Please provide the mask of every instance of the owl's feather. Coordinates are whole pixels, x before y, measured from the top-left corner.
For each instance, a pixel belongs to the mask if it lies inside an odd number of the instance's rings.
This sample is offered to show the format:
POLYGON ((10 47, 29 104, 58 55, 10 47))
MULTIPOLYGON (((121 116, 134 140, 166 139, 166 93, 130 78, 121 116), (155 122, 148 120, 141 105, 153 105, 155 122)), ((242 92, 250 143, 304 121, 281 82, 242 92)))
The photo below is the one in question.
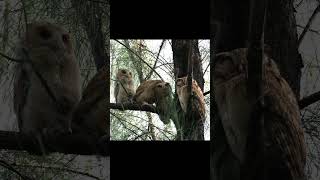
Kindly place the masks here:
MULTIPOLYGON (((264 114, 264 127, 265 133, 264 145, 266 150, 264 156, 264 164, 269 178, 278 176, 284 179, 295 179, 304 177, 304 170, 306 154, 303 130, 301 126, 299 107, 295 96, 292 90, 280 73, 275 62, 266 55, 264 55, 263 62, 264 71, 263 88, 263 95, 265 103, 264 114)), ((234 155, 243 163, 246 149, 249 122, 250 116, 252 112, 252 107, 249 103, 246 86, 247 74, 247 49, 243 48, 217 54, 214 75, 214 85, 215 99, 217 103, 219 113, 229 146, 234 155)))

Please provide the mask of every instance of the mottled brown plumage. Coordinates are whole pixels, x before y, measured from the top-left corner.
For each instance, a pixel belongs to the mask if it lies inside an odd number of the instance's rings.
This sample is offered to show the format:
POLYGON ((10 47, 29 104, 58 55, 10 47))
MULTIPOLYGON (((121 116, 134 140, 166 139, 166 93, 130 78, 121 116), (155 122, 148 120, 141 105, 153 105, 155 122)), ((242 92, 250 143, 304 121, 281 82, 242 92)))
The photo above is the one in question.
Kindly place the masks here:
POLYGON ((141 85, 137 88, 135 96, 133 98, 136 102, 142 105, 152 104, 155 103, 158 110, 160 119, 164 124, 168 124, 170 121, 170 103, 172 103, 171 98, 171 88, 170 84, 161 80, 147 80, 140 84, 141 85))
MULTIPOLYGON (((304 169, 306 158, 306 150, 303 131, 300 120, 300 113, 296 98, 289 85, 281 75, 274 61, 264 54, 263 65, 264 69, 263 94, 265 103, 264 114, 264 121, 265 137, 264 142, 265 148, 264 161, 264 166, 269 177, 279 177, 287 179, 295 179, 304 177, 304 169)), ((247 69, 247 49, 236 49, 229 52, 220 53, 216 55, 216 63, 214 71, 214 85, 215 101, 217 102, 219 114, 222 120, 223 128, 224 128, 228 143, 234 155, 242 162, 244 162, 248 131, 248 124, 252 107, 249 103, 246 89, 247 69)))
POLYGON ((59 26, 46 22, 35 22, 27 25, 27 31, 18 49, 17 57, 25 62, 17 65, 15 77, 14 94, 14 108, 19 124, 20 131, 29 132, 39 132, 43 130, 66 131, 70 131, 71 121, 73 112, 80 100, 81 95, 80 74, 80 70, 74 52, 70 38, 70 34, 64 29, 59 26), (44 88, 46 83, 48 88, 44 88), (44 82, 39 81, 42 78, 44 82), (50 90, 52 94, 50 95, 50 90))
POLYGON ((109 138, 109 128, 110 124, 107 121, 107 105, 108 101, 107 96, 107 90, 108 86, 107 82, 109 78, 107 71, 107 65, 98 71, 96 75, 92 78, 83 92, 82 98, 78 106, 74 116, 73 121, 76 125, 80 126, 81 130, 85 131, 98 136, 107 135, 109 138))
MULTIPOLYGON (((205 103, 203 93, 201 89, 198 85, 196 81, 193 78, 192 80, 192 89, 191 91, 193 95, 192 97, 193 97, 191 101, 192 102, 191 109, 189 109, 193 112, 191 114, 197 119, 201 119, 203 122, 205 119, 205 103)), ((177 79, 176 84, 177 92, 179 100, 181 107, 185 114, 188 110, 187 108, 190 95, 188 92, 187 87, 187 76, 180 78, 177 79)))
POLYGON ((117 80, 115 83, 114 95, 116 100, 116 103, 121 103, 130 102, 130 101, 135 93, 134 81, 133 80, 132 74, 129 70, 125 69, 119 69, 116 76, 116 80, 117 80))

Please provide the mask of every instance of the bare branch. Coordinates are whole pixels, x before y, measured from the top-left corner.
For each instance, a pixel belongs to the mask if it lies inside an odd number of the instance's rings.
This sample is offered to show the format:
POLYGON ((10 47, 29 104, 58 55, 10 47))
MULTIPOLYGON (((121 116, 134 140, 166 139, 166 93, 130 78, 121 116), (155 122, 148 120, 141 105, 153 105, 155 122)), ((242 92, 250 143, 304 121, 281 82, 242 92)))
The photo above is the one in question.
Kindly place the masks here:
POLYGON ((71 173, 80 175, 89 177, 94 179, 101 180, 102 180, 102 179, 91 174, 75 170, 69 169, 70 168, 54 167, 49 167, 41 165, 42 166, 32 165, 22 165, 13 163, 13 164, 10 165, 12 166, 21 167, 25 167, 30 168, 30 167, 43 169, 56 170, 67 172, 70 172, 71 173))
POLYGON ((155 70, 157 62, 158 62, 159 56, 165 41, 166 40, 163 40, 159 48, 159 50, 155 61, 153 66, 152 70, 151 69, 149 73, 146 77, 145 80, 147 80, 151 77, 153 72, 155 72, 153 70, 155 70))
POLYGON ((298 102, 300 110, 303 109, 308 106, 320 100, 320 91, 318 92, 317 92, 313 94, 303 98, 298 102))
MULTIPOLYGON (((309 31, 315 33, 319 35, 320 35, 320 31, 318 31, 314 29, 309 28, 308 32, 309 31)), ((303 29, 305 28, 305 26, 299 25, 297 24, 296 26, 303 29)))
MULTIPOLYGON (((89 134, 85 133, 65 134, 60 134, 48 133, 42 138, 45 149, 47 153, 57 152, 70 154, 92 155, 96 154, 104 156, 109 156, 109 143, 107 139, 98 138, 89 134)), ((24 133, 4 131, 0 131, 0 149, 19 150, 25 150, 33 154, 38 155, 42 155, 38 142, 35 137, 30 134, 24 133)))
MULTIPOLYGON (((191 112, 192 96, 193 96, 192 91, 192 80, 193 70, 192 72, 193 68, 193 59, 192 55, 193 51, 192 45, 193 46, 192 40, 189 40, 188 45, 189 45, 188 50, 188 67, 187 84, 187 94, 189 95, 187 108, 189 111, 187 112, 191 112)), ((188 116, 187 116, 188 118, 190 117, 188 116)), ((193 114, 188 114, 191 115, 193 114)))
POLYGON ((315 9, 308 22, 300 36, 298 40, 298 47, 299 47, 301 43, 305 36, 305 35, 308 31, 311 25, 317 14, 320 10, 320 2, 319 4, 316 9, 315 9))
POLYGON ((25 62, 22 60, 20 60, 12 58, 0 52, 0 55, 5 58, 11 61, 19 63, 25 62))
POLYGON ((151 66, 141 58, 138 54, 128 47, 123 43, 116 39, 113 39, 125 47, 134 54, 144 63, 153 71, 156 73, 154 74, 157 74, 160 79, 163 80, 163 78, 154 70, 153 70, 151 66))
POLYGON ((144 111, 148 112, 157 113, 157 111, 156 107, 155 107, 151 105, 149 106, 145 105, 147 106, 142 106, 138 104, 134 103, 122 103, 124 104, 117 103, 119 104, 114 103, 110 103, 109 105, 110 109, 127 110, 144 111))
POLYGON ((241 179, 254 179, 258 173, 263 177, 265 172, 264 166, 262 165, 264 152, 264 116, 262 108, 264 105, 264 99, 262 95, 263 85, 263 61, 264 39, 264 31, 266 15, 268 0, 260 0, 262 1, 251 0, 250 3, 249 31, 248 38, 249 36, 247 57, 248 63, 248 71, 247 90, 249 97, 249 101, 252 108, 251 116, 248 123, 249 124, 243 168, 241 174, 241 179))
POLYGON ((208 91, 202 94, 205 96, 207 95, 210 94, 210 91, 208 91))
POLYGON ((33 180, 33 179, 27 176, 21 174, 19 171, 12 167, 12 165, 11 165, 6 162, 2 160, 0 160, 0 166, 2 166, 15 173, 19 176, 24 180, 33 180))

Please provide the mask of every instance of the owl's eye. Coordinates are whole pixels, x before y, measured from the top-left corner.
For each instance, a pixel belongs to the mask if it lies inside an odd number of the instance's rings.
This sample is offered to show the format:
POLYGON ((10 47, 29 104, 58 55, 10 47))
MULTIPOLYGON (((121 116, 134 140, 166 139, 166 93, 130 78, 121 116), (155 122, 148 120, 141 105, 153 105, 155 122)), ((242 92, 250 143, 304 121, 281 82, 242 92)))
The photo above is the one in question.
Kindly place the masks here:
POLYGON ((124 74, 126 74, 126 71, 124 70, 120 71, 124 74))
POLYGON ((70 42, 69 41, 69 35, 68 34, 64 34, 63 36, 62 34, 62 39, 64 43, 70 42))
POLYGON ((158 84, 157 87, 162 87, 162 85, 160 84, 158 84))
POLYGON ((46 40, 50 38, 52 35, 52 34, 48 29, 44 28, 40 28, 39 30, 39 34, 41 38, 46 40))

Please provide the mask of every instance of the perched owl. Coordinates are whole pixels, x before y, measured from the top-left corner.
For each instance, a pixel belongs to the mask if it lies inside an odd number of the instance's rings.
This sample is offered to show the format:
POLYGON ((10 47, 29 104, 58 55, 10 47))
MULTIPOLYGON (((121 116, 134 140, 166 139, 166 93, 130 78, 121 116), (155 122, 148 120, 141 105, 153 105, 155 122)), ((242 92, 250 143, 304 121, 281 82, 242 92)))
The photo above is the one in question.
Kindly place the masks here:
MULTIPOLYGON (((264 128, 265 132, 264 141, 265 152, 264 159, 264 165, 270 178, 272 174, 283 179, 298 179, 304 177, 304 170, 306 154, 303 130, 300 123, 300 113, 296 98, 289 85, 281 75, 274 61, 264 54, 263 63, 263 95, 265 104, 264 113, 264 128)), ((242 163, 244 163, 248 132, 248 124, 254 104, 250 105, 246 88, 247 76, 247 49, 243 48, 217 54, 216 59, 213 78, 214 84, 215 100, 217 104, 219 113, 229 146, 234 155, 242 163)))
POLYGON ((59 26, 46 22, 35 22, 27 25, 27 30, 17 54, 18 58, 25 62, 18 64, 15 72, 14 95, 14 110, 17 116, 20 131, 25 132, 42 132, 45 130, 56 132, 66 132, 71 130, 71 125, 72 113, 79 102, 81 97, 80 70, 76 59, 74 53, 69 33, 59 26))
POLYGON ((157 108, 159 112, 159 117, 161 121, 165 124, 168 124, 170 121, 170 104, 172 103, 171 94, 171 88, 170 84, 161 80, 148 80, 146 81, 145 81, 137 88, 135 96, 134 95, 133 100, 140 104, 145 105, 151 104, 155 103, 157 108))
POLYGON ((114 94, 116 101, 116 103, 121 103, 130 102, 130 101, 135 93, 134 83, 133 81, 132 74, 129 70, 123 69, 119 69, 116 76, 116 80, 117 80, 115 85, 114 94))
POLYGON ((101 136, 106 134, 109 138, 109 122, 107 122, 107 101, 108 103, 107 90, 108 86, 107 82, 109 76, 107 73, 107 65, 98 71, 96 75, 92 78, 85 89, 84 89, 82 98, 76 110, 74 115, 73 122, 81 127, 81 130, 100 137, 101 136))
MULTIPOLYGON (((198 85, 196 81, 193 78, 192 81, 192 95, 193 93, 192 100, 192 104, 191 108, 192 114, 196 119, 200 119, 204 121, 205 119, 205 103, 203 93, 201 89, 198 85)), ((185 114, 188 110, 187 108, 190 95, 187 90, 187 76, 180 78, 177 79, 176 84, 176 88, 179 100, 181 107, 185 114)))

